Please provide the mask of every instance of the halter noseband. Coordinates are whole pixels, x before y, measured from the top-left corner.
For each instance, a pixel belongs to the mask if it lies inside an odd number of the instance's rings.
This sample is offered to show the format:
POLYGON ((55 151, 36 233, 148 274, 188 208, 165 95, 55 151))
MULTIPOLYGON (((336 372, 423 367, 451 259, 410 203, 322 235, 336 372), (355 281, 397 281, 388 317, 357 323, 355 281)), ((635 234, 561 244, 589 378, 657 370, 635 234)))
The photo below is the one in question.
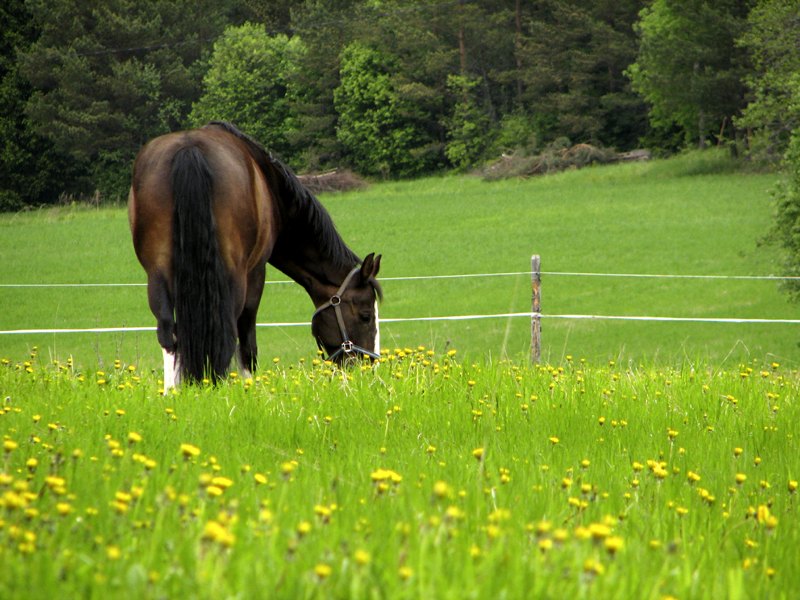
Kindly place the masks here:
MULTIPOLYGON (((355 274, 362 268, 358 265, 350 271, 337 291, 330 299, 318 307, 312 316, 312 321, 318 314, 327 309, 333 307, 337 320, 340 332, 343 340, 339 349, 329 356, 328 360, 332 361, 341 354, 349 355, 364 355, 376 360, 381 358, 379 355, 355 344, 351 341, 346 329, 341 309, 342 296, 348 287, 355 274)), ((323 346, 321 340, 317 336, 317 343, 322 348, 323 346)))

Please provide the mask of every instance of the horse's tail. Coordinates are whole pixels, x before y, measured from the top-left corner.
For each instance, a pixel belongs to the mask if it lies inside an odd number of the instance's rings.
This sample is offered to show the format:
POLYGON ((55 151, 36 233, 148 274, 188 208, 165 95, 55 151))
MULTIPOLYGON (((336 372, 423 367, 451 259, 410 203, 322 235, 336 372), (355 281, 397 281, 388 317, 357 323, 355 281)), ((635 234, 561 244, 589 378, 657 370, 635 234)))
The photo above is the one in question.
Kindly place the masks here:
POLYGON ((190 145, 178 150, 173 159, 171 177, 175 209, 173 227, 173 266, 175 277, 175 305, 177 354, 182 376, 190 380, 201 381, 205 376, 215 381, 227 373, 236 345, 236 336, 229 276, 220 252, 212 206, 213 176, 206 158, 197 146, 190 145))

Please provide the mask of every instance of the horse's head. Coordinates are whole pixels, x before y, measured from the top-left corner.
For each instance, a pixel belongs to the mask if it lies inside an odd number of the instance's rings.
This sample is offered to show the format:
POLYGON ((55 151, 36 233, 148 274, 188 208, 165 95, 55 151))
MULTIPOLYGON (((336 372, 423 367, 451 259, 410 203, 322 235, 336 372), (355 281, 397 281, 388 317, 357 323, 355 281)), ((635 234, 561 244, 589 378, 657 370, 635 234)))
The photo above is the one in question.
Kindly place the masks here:
POLYGON ((312 333, 321 349, 327 353, 328 359, 340 364, 351 358, 366 356, 374 360, 380 357, 380 341, 378 311, 378 301, 382 296, 381 289, 376 279, 380 266, 381 255, 369 254, 360 266, 355 267, 329 299, 317 308, 312 318, 312 333))

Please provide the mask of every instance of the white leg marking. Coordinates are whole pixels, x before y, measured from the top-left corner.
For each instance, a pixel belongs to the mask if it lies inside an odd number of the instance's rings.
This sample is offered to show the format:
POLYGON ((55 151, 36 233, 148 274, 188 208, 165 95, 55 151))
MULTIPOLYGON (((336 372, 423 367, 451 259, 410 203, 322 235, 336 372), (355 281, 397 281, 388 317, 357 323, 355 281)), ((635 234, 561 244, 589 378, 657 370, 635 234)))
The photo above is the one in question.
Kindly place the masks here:
POLYGON ((162 348, 164 363, 164 375, 163 379, 164 383, 164 395, 167 395, 170 389, 177 386, 179 382, 180 364, 175 355, 162 348))
POLYGON ((252 374, 249 370, 244 364, 242 357, 241 350, 239 347, 236 352, 236 361, 238 365, 240 374, 243 379, 252 379, 252 374))
POLYGON ((381 350, 380 339, 380 327, 379 318, 378 303, 376 299, 374 306, 375 316, 376 331, 373 348, 373 352, 379 355, 381 350))

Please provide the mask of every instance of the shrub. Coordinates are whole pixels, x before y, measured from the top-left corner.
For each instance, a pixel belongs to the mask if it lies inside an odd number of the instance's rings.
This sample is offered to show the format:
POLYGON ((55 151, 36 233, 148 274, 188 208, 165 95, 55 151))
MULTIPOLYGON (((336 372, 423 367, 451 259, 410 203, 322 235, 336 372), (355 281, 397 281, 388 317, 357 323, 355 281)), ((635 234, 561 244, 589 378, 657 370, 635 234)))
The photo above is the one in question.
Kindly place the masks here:
MULTIPOLYGON (((773 193, 776 203, 776 209, 774 225, 767 240, 776 243, 781 247, 783 254, 784 275, 796 277, 800 276, 800 130, 795 130, 792 136, 784 159, 785 177, 779 184, 773 193)), ((800 301, 800 280, 788 280, 784 285, 786 290, 794 301, 800 301)))

